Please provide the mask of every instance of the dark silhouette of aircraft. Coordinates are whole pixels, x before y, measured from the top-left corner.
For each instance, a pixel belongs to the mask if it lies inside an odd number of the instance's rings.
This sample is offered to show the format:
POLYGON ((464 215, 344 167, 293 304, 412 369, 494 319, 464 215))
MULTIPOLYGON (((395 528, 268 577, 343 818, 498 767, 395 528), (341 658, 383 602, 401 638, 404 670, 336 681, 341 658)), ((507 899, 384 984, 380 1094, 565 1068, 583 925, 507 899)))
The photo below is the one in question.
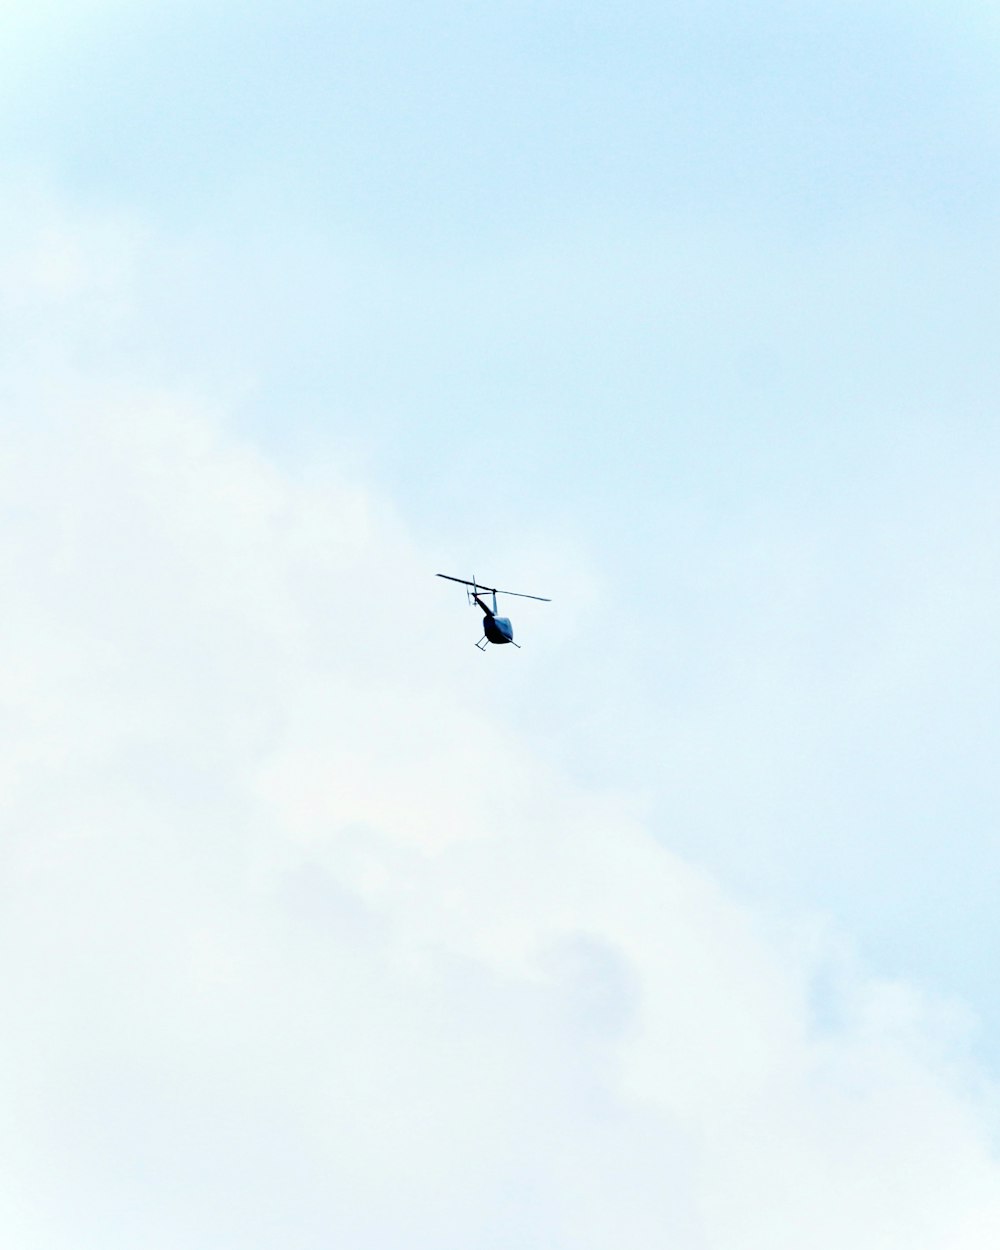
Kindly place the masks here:
POLYGON ((519 644, 514 642, 511 619, 497 615, 497 595, 502 594, 545 602, 552 602, 547 598, 500 590, 480 585, 473 577, 471 581, 440 573, 436 576, 467 586, 468 601, 477 605, 484 614, 483 626, 485 635, 474 645, 484 651, 488 642, 498 645, 511 644, 519 648, 519 644), (492 607, 480 597, 480 593, 492 595, 492 607))

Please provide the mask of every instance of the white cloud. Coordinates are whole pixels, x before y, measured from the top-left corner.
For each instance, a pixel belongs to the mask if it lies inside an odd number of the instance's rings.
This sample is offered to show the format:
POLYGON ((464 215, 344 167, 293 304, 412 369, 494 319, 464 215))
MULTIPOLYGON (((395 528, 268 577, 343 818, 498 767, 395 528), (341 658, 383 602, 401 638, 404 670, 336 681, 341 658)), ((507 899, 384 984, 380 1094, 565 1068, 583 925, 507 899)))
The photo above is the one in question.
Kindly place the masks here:
MULTIPOLYGON (((822 927, 783 928, 738 906, 708 875, 663 850, 624 797, 572 782, 524 747, 514 722, 490 710, 491 683, 510 679, 522 657, 455 647, 453 599, 435 594, 432 556, 418 549, 385 498, 328 470, 283 471, 233 434, 212 408, 111 368, 75 364, 80 339, 109 309, 84 272, 5 266, 22 306, 41 308, 33 341, 55 334, 42 356, 7 354, 4 454, 0 471, 2 897, 0 943, 5 1025, 0 1042, 0 1235, 25 1250, 236 1247, 630 1247, 986 1250, 1000 1235, 1000 1174, 992 1150, 993 1096, 966 1056, 962 1019, 910 987, 877 981, 822 927)), ((69 229, 59 254, 86 252, 69 229)))

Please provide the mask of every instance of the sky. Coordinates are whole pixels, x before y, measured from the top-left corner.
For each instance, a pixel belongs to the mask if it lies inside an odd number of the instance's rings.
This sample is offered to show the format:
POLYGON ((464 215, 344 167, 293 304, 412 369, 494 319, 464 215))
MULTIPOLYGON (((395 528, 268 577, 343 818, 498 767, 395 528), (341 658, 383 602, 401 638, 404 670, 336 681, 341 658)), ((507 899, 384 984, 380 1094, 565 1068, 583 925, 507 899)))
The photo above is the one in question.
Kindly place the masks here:
POLYGON ((1000 849, 998 386, 1000 23, 983 3, 430 3, 0 2, 0 585, 0 971, 0 1238, 25 1250, 269 1250, 284 1247, 756 1250, 992 1250, 1000 1235, 1000 1001, 993 972, 1000 849), (521 648, 474 649, 480 619, 439 570, 553 598, 507 602, 521 648))

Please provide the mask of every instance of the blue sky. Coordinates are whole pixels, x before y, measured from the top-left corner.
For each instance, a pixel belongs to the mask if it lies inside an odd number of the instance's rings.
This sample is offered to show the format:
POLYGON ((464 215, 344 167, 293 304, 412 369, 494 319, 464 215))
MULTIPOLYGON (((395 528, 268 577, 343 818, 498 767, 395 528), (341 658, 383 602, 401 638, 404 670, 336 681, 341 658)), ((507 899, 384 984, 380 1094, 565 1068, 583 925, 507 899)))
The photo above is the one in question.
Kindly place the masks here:
MULTIPOLYGON (((189 1158, 178 1192, 198 1190, 198 1132, 166 1113, 162 1082, 186 1091, 194 1124, 245 1125, 256 1145, 225 1180, 246 1218, 208 1236, 196 1217, 171 1213, 172 1246, 269 1244, 245 1178, 274 1173, 272 1126, 300 1162, 281 1174, 279 1209, 303 1208, 318 1245, 335 1219, 310 1180, 313 1168, 371 1196, 343 1217, 354 1245, 399 1244, 377 1211, 399 1196, 374 1165, 380 1151, 413 1163, 424 1083, 444 1108, 424 1194, 460 1191, 470 1150, 495 1177, 537 1127, 538 1147, 508 1198, 477 1188, 449 1231, 421 1217, 426 1245, 488 1246, 491 1220, 522 1245, 613 1246, 633 1187, 647 1195, 668 1158, 677 1244, 726 1248, 757 1218, 763 1245, 802 1245, 799 1208, 774 1186, 788 1154, 818 1159, 801 1192, 842 1184, 857 1195, 830 1243, 893 1245, 940 1221, 940 1246, 991 1244, 996 1162, 989 1150, 1000 1009, 989 956, 996 945, 998 594, 998 28, 986 6, 912 4, 126 4, 7 5, 0 126, 5 153, 0 364, 10 437, 4 468, 10 671, 4 688, 11 876, 25 891, 6 937, 51 995, 22 986, 22 1116, 40 1177, 59 1159, 103 1226, 118 1194, 153 1194, 144 1166, 121 1170, 143 1134, 134 1101, 165 1127, 154 1160, 189 1158), (935 1215, 888 1184, 911 1106, 922 1106, 965 1177, 935 1215), (476 618, 432 574, 440 569, 554 597, 512 612, 523 652, 475 654, 476 618), (32 1022, 57 1019, 88 1040, 42 1069, 31 1065, 32 1022), (93 958, 67 983, 41 937, 53 917, 93 958), (841 1171, 859 1140, 871 1141, 887 1214, 841 1171), (341 1097, 370 1138, 371 1172, 328 1127, 341 1097), (364 1079, 324 1077, 307 1020, 331 1051, 346 1036, 364 1079), (475 1004, 458 1085, 435 1057, 434 1038, 459 1039, 464 1000, 475 1004), (204 1108, 237 1035, 250 1039, 218 1119, 204 1108), (507 1074, 467 1121, 459 1108, 488 1059, 507 1074), (96 864, 113 884, 106 932, 86 908, 96 864), (92 1172, 74 1170, 74 1132, 110 1142, 92 1172), (101 1007, 150 986, 148 1037, 133 1014, 101 1007), (526 1109, 573 1055, 583 1056, 535 1122, 526 1109), (560 1172, 545 1144, 570 1134, 586 1154, 560 1172), (152 915, 135 968, 107 959, 152 915), (305 1004, 341 975, 350 1011, 305 1004), (159 1048, 177 1011, 185 1064, 172 1067, 159 1048), (719 1132, 718 1091, 732 1090, 745 1118, 719 1132), (409 1082, 385 1030, 412 1043, 418 1063, 409 1082), (759 1140, 773 1141, 756 1188, 745 1173, 759 1140), (176 978, 167 951, 188 951, 192 981, 176 978), (241 1026, 211 1014, 213 984, 241 1026), (692 1138, 714 1146, 681 1176, 692 1138), (809 1076, 772 1089, 774 1064, 809 1076), (593 1186, 609 1200, 577 1225, 593 1186), (616 1128, 595 1129, 605 1098, 616 1128)), ((36 1213, 32 1180, 12 1205, 40 1247, 80 1244, 36 1213)), ((629 1244, 651 1245, 667 1214, 650 1201, 629 1244)))

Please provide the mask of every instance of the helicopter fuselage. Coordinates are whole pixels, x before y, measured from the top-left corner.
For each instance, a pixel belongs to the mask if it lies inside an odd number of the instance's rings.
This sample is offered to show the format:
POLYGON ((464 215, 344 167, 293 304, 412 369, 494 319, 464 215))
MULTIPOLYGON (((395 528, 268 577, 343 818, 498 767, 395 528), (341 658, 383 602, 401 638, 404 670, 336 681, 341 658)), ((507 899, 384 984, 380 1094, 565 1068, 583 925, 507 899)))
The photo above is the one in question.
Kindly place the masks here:
POLYGON ((496 616, 488 612, 484 617, 484 633, 488 640, 495 644, 513 643, 513 631, 510 619, 496 616))
POLYGON ((492 608, 476 593, 474 597, 476 603, 484 613, 484 633, 488 641, 498 645, 513 642, 513 630, 509 618, 499 617, 496 613, 495 604, 492 608))

